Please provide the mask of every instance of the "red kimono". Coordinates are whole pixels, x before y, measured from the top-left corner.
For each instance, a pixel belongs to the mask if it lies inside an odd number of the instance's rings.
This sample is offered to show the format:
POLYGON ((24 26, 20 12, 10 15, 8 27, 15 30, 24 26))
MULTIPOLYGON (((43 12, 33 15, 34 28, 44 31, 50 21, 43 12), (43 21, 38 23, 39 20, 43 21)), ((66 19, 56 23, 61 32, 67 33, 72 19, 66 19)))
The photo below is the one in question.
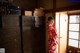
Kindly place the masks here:
POLYGON ((56 50, 58 42, 58 37, 56 32, 53 26, 50 26, 50 23, 48 26, 49 37, 48 40, 49 42, 48 47, 49 53, 57 53, 56 50))

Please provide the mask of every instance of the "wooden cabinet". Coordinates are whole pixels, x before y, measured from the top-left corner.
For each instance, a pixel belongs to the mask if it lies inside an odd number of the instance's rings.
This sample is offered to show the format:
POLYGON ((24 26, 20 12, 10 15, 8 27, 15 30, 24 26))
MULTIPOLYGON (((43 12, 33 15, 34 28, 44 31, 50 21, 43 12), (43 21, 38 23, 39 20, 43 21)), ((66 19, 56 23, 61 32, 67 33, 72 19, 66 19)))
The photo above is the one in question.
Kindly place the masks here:
POLYGON ((25 16, 21 16, 21 17, 17 15, 3 15, 2 18, 2 28, 0 28, 0 48, 5 48, 6 52, 7 53, 45 53, 45 23, 44 25, 45 21, 43 21, 44 19, 44 17, 41 18, 40 16, 41 20, 39 21, 40 23, 39 27, 36 27, 35 24, 35 17, 30 16, 32 17, 28 16, 29 17, 25 16))
POLYGON ((21 53, 21 44, 20 33, 20 29, 19 20, 19 16, 17 15, 3 15, 2 18, 2 27, 1 31, 2 29, 1 33, 2 32, 0 36, 2 38, 1 42, 0 47, 5 48, 6 53, 21 53))
POLYGON ((33 53, 37 52, 35 53, 45 53, 45 39, 46 41, 45 36, 45 17, 38 17, 39 20, 37 21, 36 19, 37 23, 36 21, 35 24, 38 23, 39 26, 36 25, 35 27, 34 38, 35 41, 34 42, 35 44, 34 45, 35 51, 34 49, 35 52, 33 53))
POLYGON ((23 49, 24 53, 45 53, 45 17, 38 17, 37 16, 38 20, 35 19, 37 18, 28 16, 23 16, 22 19, 22 30, 23 34, 22 32, 23 36, 23 49), (37 21, 37 23, 35 22, 37 21))
POLYGON ((33 52, 34 46, 33 48, 34 44, 34 17, 30 16, 22 16, 22 33, 23 45, 23 53, 33 53, 33 52))

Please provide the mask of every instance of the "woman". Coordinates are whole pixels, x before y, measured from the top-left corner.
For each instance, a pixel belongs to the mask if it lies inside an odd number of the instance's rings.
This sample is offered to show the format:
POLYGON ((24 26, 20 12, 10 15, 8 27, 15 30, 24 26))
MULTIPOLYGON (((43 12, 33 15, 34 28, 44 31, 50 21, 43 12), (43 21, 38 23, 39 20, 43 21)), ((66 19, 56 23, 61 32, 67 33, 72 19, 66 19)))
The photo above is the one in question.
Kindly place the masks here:
POLYGON ((58 37, 54 27, 53 28, 54 22, 54 18, 50 17, 48 17, 48 29, 49 37, 48 35, 49 46, 48 44, 49 53, 57 53, 56 49, 57 47, 58 41, 58 37))

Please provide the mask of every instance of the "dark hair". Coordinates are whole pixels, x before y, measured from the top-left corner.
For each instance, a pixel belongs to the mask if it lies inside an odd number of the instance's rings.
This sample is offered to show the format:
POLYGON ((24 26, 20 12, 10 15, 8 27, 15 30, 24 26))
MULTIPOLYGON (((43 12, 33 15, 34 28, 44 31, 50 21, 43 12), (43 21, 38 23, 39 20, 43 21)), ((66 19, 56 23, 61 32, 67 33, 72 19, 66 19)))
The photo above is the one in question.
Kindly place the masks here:
POLYGON ((54 20, 54 18, 50 16, 49 18, 48 16, 48 21, 54 20))

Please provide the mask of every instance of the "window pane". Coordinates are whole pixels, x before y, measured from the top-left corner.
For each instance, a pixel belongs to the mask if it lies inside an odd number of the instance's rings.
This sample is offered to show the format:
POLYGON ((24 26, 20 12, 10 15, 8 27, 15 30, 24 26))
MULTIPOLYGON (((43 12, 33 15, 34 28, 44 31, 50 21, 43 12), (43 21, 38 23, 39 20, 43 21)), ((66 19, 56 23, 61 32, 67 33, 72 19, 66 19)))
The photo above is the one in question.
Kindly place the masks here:
POLYGON ((78 49, 78 41, 76 40, 69 39, 69 46, 77 47, 78 49))
POLYGON ((79 33, 80 32, 69 32, 69 38, 78 39, 79 33))
POLYGON ((70 23, 79 23, 79 15, 71 15, 70 18, 70 23))
POLYGON ((75 31, 79 31, 79 24, 69 24, 69 30, 75 31))

